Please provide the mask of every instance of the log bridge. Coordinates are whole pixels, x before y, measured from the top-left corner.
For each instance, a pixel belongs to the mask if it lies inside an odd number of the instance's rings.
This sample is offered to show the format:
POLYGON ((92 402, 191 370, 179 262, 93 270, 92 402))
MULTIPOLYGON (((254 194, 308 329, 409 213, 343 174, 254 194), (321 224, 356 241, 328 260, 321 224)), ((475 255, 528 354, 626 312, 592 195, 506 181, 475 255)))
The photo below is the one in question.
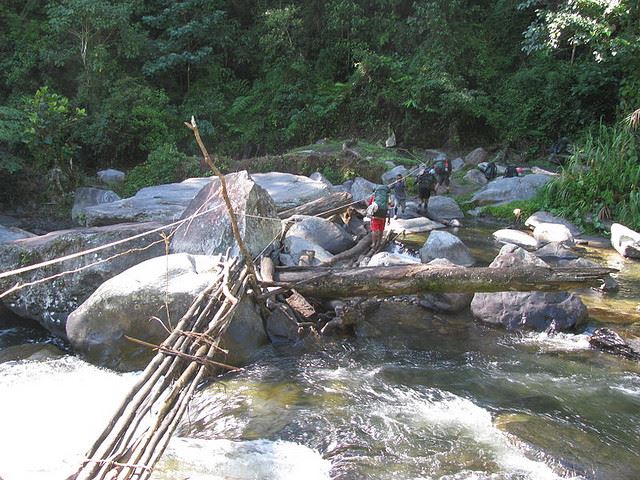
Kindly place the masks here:
MULTIPOLYGON (((155 348, 156 354, 86 455, 85 459, 69 480, 144 480, 148 478, 180 422, 197 387, 221 373, 239 369, 221 362, 225 353, 219 345, 222 336, 233 317, 237 304, 246 295, 252 295, 266 316, 276 308, 288 308, 301 323, 307 323, 284 298, 284 294, 295 293, 298 303, 305 303, 304 296, 322 299, 374 296, 404 295, 431 292, 478 292, 554 290, 601 284, 607 276, 616 270, 605 268, 554 268, 532 267, 498 268, 469 268, 417 265, 357 268, 328 266, 276 269, 266 256, 258 268, 254 265, 240 237, 228 197, 224 180, 203 145, 194 119, 186 125, 192 130, 208 164, 220 179, 235 236, 242 253, 241 258, 228 259, 217 278, 197 298, 164 342, 155 348)), ((290 213, 310 212, 308 207, 290 213)))

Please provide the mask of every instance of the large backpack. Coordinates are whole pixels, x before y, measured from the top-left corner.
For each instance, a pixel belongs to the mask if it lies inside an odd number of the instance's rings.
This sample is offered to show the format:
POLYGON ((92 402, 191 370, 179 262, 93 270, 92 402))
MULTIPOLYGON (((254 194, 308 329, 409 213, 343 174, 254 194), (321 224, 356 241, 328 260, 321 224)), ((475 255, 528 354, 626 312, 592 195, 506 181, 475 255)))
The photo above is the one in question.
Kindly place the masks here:
POLYGON ((389 186, 383 185, 376 188, 374 192, 374 201, 378 206, 378 210, 386 211, 388 207, 390 192, 389 186))
POLYGON ((505 178, 517 177, 518 176, 518 172, 515 166, 511 165, 510 165, 506 167, 506 169, 504 175, 505 178))
POLYGON ((434 165, 434 169, 437 174, 442 175, 447 174, 449 171, 448 160, 444 159, 440 159, 435 161, 434 165))
POLYGON ((436 179, 432 174, 425 170, 418 178, 418 187, 422 189, 426 189, 431 190, 436 183, 436 179))
POLYGON ((488 181, 492 180, 496 178, 497 174, 497 168, 495 163, 494 162, 490 162, 486 167, 483 173, 488 181))

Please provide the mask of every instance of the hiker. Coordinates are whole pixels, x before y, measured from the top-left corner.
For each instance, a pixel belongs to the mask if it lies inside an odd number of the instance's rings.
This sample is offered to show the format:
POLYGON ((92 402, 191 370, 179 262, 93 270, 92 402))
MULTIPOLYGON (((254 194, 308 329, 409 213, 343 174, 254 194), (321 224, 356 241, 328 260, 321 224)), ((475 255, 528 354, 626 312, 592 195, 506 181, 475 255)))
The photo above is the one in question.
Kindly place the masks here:
POLYGON ((450 193, 450 177, 452 170, 451 162, 447 158, 439 157, 434 163, 434 169, 436 177, 437 183, 435 187, 436 193, 441 186, 446 186, 446 193, 450 193))
POLYGON ((390 190, 389 187, 385 185, 381 185, 376 188, 368 201, 367 216, 371 217, 372 248, 377 249, 381 244, 383 233, 387 219, 390 190))
POLYGON ((416 178, 416 182, 418 187, 418 195, 420 204, 419 208, 421 208, 426 211, 428 205, 428 201, 436 183, 435 171, 434 169, 428 170, 425 168, 420 175, 416 178))
POLYGON ((399 206, 403 215, 406 207, 406 199, 407 195, 406 186, 405 180, 403 179, 402 175, 398 174, 395 181, 392 185, 394 194, 394 219, 397 219, 399 206))

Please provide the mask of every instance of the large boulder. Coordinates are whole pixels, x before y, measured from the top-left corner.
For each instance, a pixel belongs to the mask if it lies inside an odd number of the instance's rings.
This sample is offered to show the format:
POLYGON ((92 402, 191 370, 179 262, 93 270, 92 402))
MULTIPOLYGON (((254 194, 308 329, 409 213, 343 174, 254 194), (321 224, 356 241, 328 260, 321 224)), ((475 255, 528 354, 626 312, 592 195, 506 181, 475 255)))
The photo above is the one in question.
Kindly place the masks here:
MULTIPOLYGON (((214 178, 200 191, 180 217, 185 220, 193 215, 198 214, 194 219, 186 222, 178 227, 172 239, 170 249, 171 253, 209 254, 224 254, 230 247, 232 255, 236 255, 240 252, 233 233, 226 205, 222 196, 219 178, 214 178)), ((239 232, 252 256, 260 254, 281 233, 281 222, 276 212, 276 208, 269 194, 250 177, 245 170, 237 173, 225 175, 225 181, 228 195, 237 220, 239 232)))
POLYGON ((289 257, 287 258, 280 254, 281 260, 287 260, 284 265, 291 266, 299 265, 302 257, 308 258, 308 252, 312 251, 313 258, 310 263, 313 265, 319 265, 332 259, 333 255, 328 251, 320 246, 306 239, 296 236, 287 236, 284 240, 283 245, 284 249, 283 253, 289 257))
MULTIPOLYGON (((471 310, 474 316, 487 323, 499 324, 511 330, 525 328, 541 331, 549 331, 564 330, 572 328, 587 317, 587 308, 577 296, 564 292, 499 292, 497 293, 476 293, 471 303, 471 310)), ((508 244, 503 247, 498 255, 489 266, 494 268, 520 266, 548 266, 545 262, 521 248, 508 244)))
POLYGON ((539 188, 548 183, 554 177, 544 174, 530 174, 522 177, 500 178, 488 183, 486 187, 479 191, 472 197, 471 201, 481 205, 508 203, 517 200, 529 200, 535 196, 539 188))
POLYGON ((428 232, 437 229, 445 228, 444 224, 436 222, 426 217, 417 217, 419 218, 405 219, 391 219, 389 223, 388 228, 395 233, 412 234, 417 233, 428 232))
MULTIPOLYGON (((467 293, 428 293, 418 295, 418 302, 421 307, 437 312, 441 312, 452 313, 459 312, 468 308, 473 298, 473 294, 467 293)), ((439 258, 428 263, 435 267, 441 266, 444 267, 450 267, 465 268, 455 264, 444 258, 439 258)))
POLYGON ((480 147, 475 149, 471 153, 467 154, 464 160, 465 164, 471 166, 476 166, 480 163, 487 161, 489 155, 487 151, 480 147))
POLYGON ((558 243, 562 243, 568 245, 574 245, 574 239, 568 227, 564 225, 556 223, 539 223, 535 228, 533 232, 534 238, 541 244, 545 244, 553 242, 558 243))
POLYGON ((93 206, 117 201, 121 199, 116 193, 110 190, 101 189, 90 187, 81 187, 76 190, 74 196, 74 202, 71 213, 71 216, 74 221, 84 224, 84 220, 86 215, 86 208, 93 206))
POLYGON ((533 230, 539 225, 544 223, 549 224, 558 224, 566 226, 574 237, 580 236, 583 232, 574 224, 565 219, 544 211, 539 211, 526 218, 525 225, 533 230))
POLYGON ((376 187, 380 186, 361 177, 356 177, 353 182, 351 189, 351 193, 353 197, 354 201, 366 201, 373 193, 376 187))
POLYGON ((640 233, 636 232, 621 224, 614 223, 611 227, 611 244, 616 251, 625 257, 639 259, 640 257, 640 233))
POLYGON ((107 185, 112 184, 116 184, 123 183, 125 179, 125 173, 119 170, 113 169, 102 170, 97 172, 97 176, 100 181, 107 185))
POLYGON ((0 244, 12 242, 20 239, 34 237, 34 234, 26 231, 14 226, 7 227, 0 224, 0 244))
POLYGON ((191 178, 179 183, 168 184, 143 188, 132 197, 113 202, 101 204, 85 208, 85 223, 89 226, 98 226, 129 222, 145 222, 149 221, 170 222, 178 219, 199 191, 212 180, 209 176, 201 178, 191 178))
POLYGON ((463 266, 470 266, 474 264, 475 260, 470 251, 459 238, 452 234, 444 231, 433 230, 429 235, 425 243, 419 251, 422 263, 428 263, 435 259, 442 258, 446 259, 455 264, 463 266))
POLYGON ((539 245, 538 241, 533 237, 527 233, 519 230, 509 229, 501 229, 494 232, 493 236, 496 241, 506 244, 513 244, 525 248, 537 249, 539 245))
POLYGON ((472 169, 467 172, 463 178, 465 181, 474 185, 485 186, 488 182, 486 176, 480 170, 476 169, 472 169))
POLYGON ((298 215, 291 218, 295 223, 287 230, 286 237, 298 237, 306 240, 319 246, 333 254, 342 252, 354 246, 355 244, 355 238, 333 222, 329 220, 317 217, 298 215))
POLYGON ((308 177, 288 173, 274 172, 267 173, 253 174, 251 176, 255 182, 267 191, 272 198, 278 210, 283 210, 295 207, 308 202, 318 199, 331 193, 331 187, 322 181, 314 180, 308 177))
POLYGON ((400 166, 396 166, 390 170, 382 174, 381 177, 382 183, 387 185, 396 180, 396 175, 400 175, 404 177, 408 172, 407 168, 401 165, 400 166))
POLYGON ((465 163, 463 159, 459 157, 455 158, 451 162, 452 171, 455 172, 460 170, 464 168, 465 167, 465 163))
MULTIPOLYGON (((87 254, 25 273, 19 276, 0 279, 0 290, 4 291, 19 283, 35 282, 45 277, 55 277, 48 281, 32 285, 17 291, 3 299, 4 304, 17 314, 37 321, 54 334, 64 337, 66 317, 92 294, 102 283, 138 263, 164 253, 165 246, 158 232, 87 254)), ((104 245, 137 236, 162 227, 157 223, 135 223, 103 227, 83 228, 52 232, 46 235, 18 240, 11 243, 0 245, 0 269, 5 272, 70 255, 104 245)))
POLYGON ((464 214, 456 202, 456 201, 449 197, 440 195, 430 196, 428 201, 428 205, 427 209, 430 216, 438 219, 447 220, 464 218, 464 214))
MULTIPOLYGON (((92 363, 122 371, 143 369, 156 352, 125 338, 133 338, 157 345, 166 339, 170 331, 189 308, 197 295, 213 281, 220 271, 220 256, 191 255, 182 253, 154 258, 133 267, 101 285, 83 304, 70 315, 67 324, 67 336, 75 351, 92 363)), ((229 350, 229 357, 224 359, 225 363, 240 365, 245 364, 254 352, 267 341, 260 315, 252 301, 246 296, 238 307, 231 325, 223 337, 221 346, 229 350)))

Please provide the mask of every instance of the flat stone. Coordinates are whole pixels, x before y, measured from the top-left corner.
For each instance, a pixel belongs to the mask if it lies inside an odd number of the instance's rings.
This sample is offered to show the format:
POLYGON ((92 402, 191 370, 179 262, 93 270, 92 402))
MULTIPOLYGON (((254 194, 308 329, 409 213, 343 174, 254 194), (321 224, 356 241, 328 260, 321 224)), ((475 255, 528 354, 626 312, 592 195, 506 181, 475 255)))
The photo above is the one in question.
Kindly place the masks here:
POLYGON ((525 248, 537 249, 539 245, 536 239, 527 233, 519 230, 509 229, 501 229, 493 233, 493 236, 496 241, 507 244, 513 244, 525 248))
POLYGON ((321 181, 313 180, 308 177, 279 172, 251 174, 251 176, 255 182, 267 191, 272 198, 278 210, 283 210, 295 207, 327 195, 331 193, 331 187, 321 181))
POLYGON ((525 224, 527 226, 533 230, 539 225, 543 223, 552 224, 558 224, 566 226, 574 237, 579 236, 583 233, 574 223, 545 211, 536 212, 526 219, 525 224))
POLYGON ((517 200, 528 200, 535 197, 539 188, 545 185, 554 178, 552 176, 543 174, 530 174, 523 177, 499 178, 490 182, 473 196, 471 201, 480 205, 499 204, 508 203, 517 200))
POLYGON ((419 218, 405 219, 391 219, 389 223, 388 227, 393 233, 400 233, 409 234, 427 232, 437 229, 445 228, 444 224, 437 222, 425 217, 417 217, 419 218))

